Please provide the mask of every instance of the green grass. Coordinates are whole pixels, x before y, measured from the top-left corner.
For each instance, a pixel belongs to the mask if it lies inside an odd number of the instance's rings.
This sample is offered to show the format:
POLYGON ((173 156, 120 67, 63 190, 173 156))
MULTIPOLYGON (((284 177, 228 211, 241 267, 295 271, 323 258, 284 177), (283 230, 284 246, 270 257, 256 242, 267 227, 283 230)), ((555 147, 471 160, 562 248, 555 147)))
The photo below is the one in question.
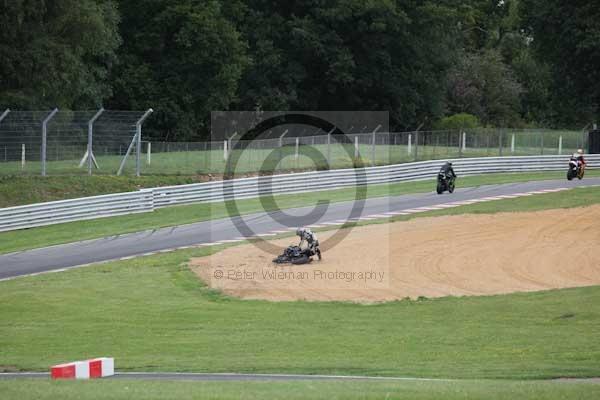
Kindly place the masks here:
POLYGON ((370 399, 445 400, 482 399, 496 400, 505 399, 595 399, 600 397, 600 385, 584 383, 486 381, 430 382, 334 382, 312 381, 280 382, 276 381, 260 382, 174 382, 105 380, 85 382, 69 381, 53 382, 45 380, 21 380, 17 381, 0 381, 0 390, 8 399, 66 399, 88 399, 107 398, 115 400, 144 399, 152 400, 175 399, 245 399, 249 400, 278 399, 292 400, 299 399, 357 399, 366 400, 370 399))
POLYGON ((114 356, 119 371, 252 372, 399 376, 479 379, 487 378, 524 379, 600 376, 600 342, 596 339, 600 326, 600 287, 592 287, 484 297, 452 297, 415 301, 406 300, 372 305, 362 305, 347 303, 246 301, 225 297, 204 286, 185 264, 189 258, 209 254, 210 249, 195 249, 8 281, 0 282, 0 370, 47 370, 50 365, 66 361, 101 356, 114 356))
MULTIPOLYGON (((38 228, 0 233, 0 253, 4 253, 114 235, 221 218, 229 216, 225 203, 207 203, 164 208, 148 213, 61 224, 38 228)), ((246 199, 235 202, 241 214, 304 206, 310 206, 321 200, 326 200, 331 202, 348 201, 355 199, 356 193, 355 188, 299 194, 275 196, 276 204, 265 207, 259 199, 246 199)), ((560 179, 564 174, 557 172, 553 173, 527 174, 497 174, 459 178, 458 186, 462 187, 529 181, 539 179, 560 179)), ((392 196, 433 191, 434 185, 433 180, 368 186, 366 197, 392 196)), ((588 176, 600 176, 600 171, 589 171, 588 176)))
POLYGON ((143 176, 139 178, 128 176, 95 175, 91 176, 52 176, 46 177, 24 176, 0 176, 0 208, 43 202, 98 195, 134 191, 143 188, 174 185, 179 185, 199 182, 198 177, 188 176, 143 176))

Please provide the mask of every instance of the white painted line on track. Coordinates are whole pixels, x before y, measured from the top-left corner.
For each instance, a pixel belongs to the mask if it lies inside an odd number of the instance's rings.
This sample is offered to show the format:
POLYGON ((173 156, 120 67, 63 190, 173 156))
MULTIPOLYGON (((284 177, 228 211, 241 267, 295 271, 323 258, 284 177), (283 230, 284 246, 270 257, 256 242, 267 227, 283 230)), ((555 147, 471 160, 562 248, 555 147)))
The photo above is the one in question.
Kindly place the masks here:
POLYGON ((491 196, 493 197, 487 197, 479 199, 482 201, 493 201, 502 199, 498 196, 491 196))
POLYGON ((389 218, 390 216, 391 215, 379 214, 371 214, 373 215, 369 215, 368 217, 377 218, 389 218))

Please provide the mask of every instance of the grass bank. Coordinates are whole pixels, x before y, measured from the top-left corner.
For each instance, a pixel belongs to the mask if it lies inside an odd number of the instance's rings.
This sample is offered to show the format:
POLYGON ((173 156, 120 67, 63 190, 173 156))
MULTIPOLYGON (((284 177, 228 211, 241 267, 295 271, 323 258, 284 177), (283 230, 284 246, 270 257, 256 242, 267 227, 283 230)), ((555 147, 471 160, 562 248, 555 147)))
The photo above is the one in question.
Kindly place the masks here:
POLYGON ((406 300, 372 305, 330 303, 245 301, 223 296, 204 286, 185 264, 189 257, 207 255, 211 249, 195 249, 8 281, 0 282, 0 370, 44 370, 56 363, 105 355, 115 357, 118 370, 124 371, 254 372, 427 377, 481 379, 486 378, 523 379, 600 376, 600 342, 596 339, 600 326, 600 287, 593 287, 482 297, 449 297, 437 299, 406 300))
POLYGON ((195 183, 199 181, 199 177, 189 176, 143 176, 139 178, 128 176, 95 175, 91 176, 51 176, 47 177, 31 176, 0 176, 0 208, 36 203, 99 195, 132 191, 144 188, 195 183))

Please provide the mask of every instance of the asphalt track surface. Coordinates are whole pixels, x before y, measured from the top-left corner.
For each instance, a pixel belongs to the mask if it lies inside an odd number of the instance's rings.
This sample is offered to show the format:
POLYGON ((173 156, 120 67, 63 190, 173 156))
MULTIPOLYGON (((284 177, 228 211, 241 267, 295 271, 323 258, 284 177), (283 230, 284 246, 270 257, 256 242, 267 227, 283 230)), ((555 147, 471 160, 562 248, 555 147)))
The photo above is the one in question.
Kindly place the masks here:
POLYGON ((552 180, 492 185, 457 189, 453 194, 424 193, 349 201, 269 212, 257 213, 172 227, 114 236, 0 255, 0 280, 21 276, 62 270, 107 261, 128 258, 193 246, 232 242, 252 237, 266 237, 288 231, 298 226, 312 226, 333 225, 341 221, 370 219, 385 214, 402 214, 401 211, 440 206, 450 203, 459 203, 499 196, 526 195, 530 192, 600 185, 600 178, 591 178, 581 181, 552 180))

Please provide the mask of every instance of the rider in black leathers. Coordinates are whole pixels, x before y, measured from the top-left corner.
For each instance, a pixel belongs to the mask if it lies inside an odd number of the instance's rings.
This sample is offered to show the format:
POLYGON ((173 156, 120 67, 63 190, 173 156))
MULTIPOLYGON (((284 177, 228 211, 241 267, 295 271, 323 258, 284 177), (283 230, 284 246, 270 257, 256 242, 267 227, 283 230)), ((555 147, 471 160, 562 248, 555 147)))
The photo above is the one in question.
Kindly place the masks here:
POLYGON ((441 168, 439 174, 442 174, 446 176, 446 178, 451 178, 449 177, 456 178, 456 175, 453 169, 452 164, 451 162, 446 162, 441 168))

